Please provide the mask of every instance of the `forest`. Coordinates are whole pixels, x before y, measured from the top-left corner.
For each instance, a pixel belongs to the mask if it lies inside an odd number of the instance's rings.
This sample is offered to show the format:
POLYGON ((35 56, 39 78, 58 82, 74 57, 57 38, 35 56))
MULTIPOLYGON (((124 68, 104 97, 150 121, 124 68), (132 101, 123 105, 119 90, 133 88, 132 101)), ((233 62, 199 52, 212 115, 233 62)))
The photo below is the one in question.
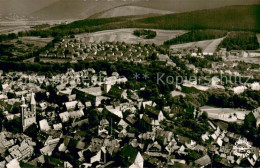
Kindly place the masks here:
POLYGON ((156 31, 149 30, 143 29, 139 29, 141 30, 135 30, 134 33, 135 36, 142 37, 146 39, 152 39, 156 37, 156 31))
POLYGON ((165 45, 171 45, 185 43, 197 41, 206 40, 215 39, 223 37, 227 34, 227 31, 221 30, 193 30, 187 33, 172 39, 164 42, 165 45))
POLYGON ((238 31, 240 32, 230 32, 226 38, 222 41, 218 47, 219 48, 226 48, 228 51, 233 50, 255 50, 259 48, 259 44, 256 35, 256 33, 250 32, 244 32, 238 31))

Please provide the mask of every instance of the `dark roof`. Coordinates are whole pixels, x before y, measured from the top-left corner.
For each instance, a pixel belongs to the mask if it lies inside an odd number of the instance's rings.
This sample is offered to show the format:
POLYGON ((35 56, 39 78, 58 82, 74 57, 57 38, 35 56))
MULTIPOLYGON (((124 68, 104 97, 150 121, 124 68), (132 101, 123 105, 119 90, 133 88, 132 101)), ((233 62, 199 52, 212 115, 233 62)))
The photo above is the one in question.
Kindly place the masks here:
POLYGON ((145 107, 146 112, 147 110, 148 115, 151 114, 149 115, 158 116, 159 115, 160 111, 155 109, 154 107, 147 105, 145 107))
POLYGON ((150 118, 146 115, 144 114, 142 117, 142 121, 143 119, 146 123, 151 124, 151 122, 150 118))
POLYGON ((126 144, 121 151, 120 156, 122 159, 123 164, 125 164, 125 166, 129 166, 134 163, 136 157, 138 153, 138 151, 134 148, 131 146, 127 144, 126 144))

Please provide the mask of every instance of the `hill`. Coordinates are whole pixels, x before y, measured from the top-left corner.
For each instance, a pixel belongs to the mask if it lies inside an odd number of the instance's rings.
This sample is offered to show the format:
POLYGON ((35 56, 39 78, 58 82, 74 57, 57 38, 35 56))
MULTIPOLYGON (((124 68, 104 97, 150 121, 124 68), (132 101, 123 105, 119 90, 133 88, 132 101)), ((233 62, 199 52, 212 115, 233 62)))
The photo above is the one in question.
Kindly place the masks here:
POLYGON ((3 15, 7 15, 10 13, 16 13, 19 15, 27 15, 38 10, 55 2, 59 0, 0 0, 0 14, 3 15))
POLYGON ((109 1, 103 0, 99 1, 87 0, 60 0, 47 6, 41 9, 30 14, 30 16, 38 17, 42 19, 48 20, 48 19, 52 20, 73 19, 83 19, 87 18, 92 15, 121 5, 127 4, 130 2, 117 0, 113 1, 109 1))
POLYGON ((74 22, 70 24, 66 25, 59 26, 52 29, 58 32, 75 34, 79 33, 99 31, 103 30, 125 28, 141 28, 164 29, 172 30, 177 29, 181 30, 208 29, 233 30, 238 31, 236 30, 251 31, 260 32, 260 21, 258 17, 260 14, 260 5, 252 5, 248 6, 238 6, 226 7, 215 9, 207 10, 203 10, 191 12, 173 14, 154 17, 150 17, 142 19, 138 19, 133 17, 123 17, 96 19, 87 19, 74 22))
MULTIPOLYGON (((161 13, 166 14, 161 11, 168 11, 177 13, 184 12, 206 9, 219 8, 219 7, 235 5, 246 5, 259 4, 260 0, 0 0, 0 18, 11 13, 16 13, 18 16, 23 15, 27 17, 31 17, 48 20, 84 19, 94 15, 99 15, 99 14, 108 12, 111 17, 123 16, 132 14, 139 15, 148 11, 156 10, 156 13, 161 13), (125 8, 121 5, 129 5, 130 7, 125 8), (139 8, 131 8, 134 6, 139 8), (138 9, 144 9, 142 11, 138 9), (127 10, 124 12, 123 10, 127 10)), ((154 13, 155 11, 151 12, 154 13)))
POLYGON ((141 15, 146 15, 150 14, 157 15, 169 14, 174 13, 171 11, 161 10, 150 8, 136 6, 128 5, 129 6, 125 5, 124 6, 116 7, 100 13, 98 13, 90 17, 91 18, 106 18, 122 16, 126 16, 141 15))
POLYGON ((238 5, 248 5, 259 4, 260 2, 260 0, 152 0, 146 1, 142 0, 144 1, 135 1, 133 4, 133 5, 150 8, 162 10, 172 11, 180 13, 181 12, 187 12, 199 10, 208 9, 218 8, 222 7, 238 5))
POLYGON ((208 10, 203 10, 191 12, 182 13, 160 16, 147 18, 138 20, 137 23, 152 26, 153 28, 172 29, 212 29, 235 30, 259 31, 260 31, 260 22, 259 18, 260 14, 260 5, 252 5, 248 6, 234 6, 208 10))

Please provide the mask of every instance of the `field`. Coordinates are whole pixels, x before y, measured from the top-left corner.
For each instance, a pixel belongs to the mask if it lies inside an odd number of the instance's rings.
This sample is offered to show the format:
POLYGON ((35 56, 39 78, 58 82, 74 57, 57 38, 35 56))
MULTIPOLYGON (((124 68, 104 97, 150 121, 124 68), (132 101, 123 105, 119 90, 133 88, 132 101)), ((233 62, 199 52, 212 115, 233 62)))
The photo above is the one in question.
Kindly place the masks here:
POLYGON ((45 58, 40 58, 40 61, 46 63, 66 63, 71 61, 72 60, 66 59, 59 59, 45 58))
POLYGON ((204 50, 203 52, 210 53, 214 53, 217 49, 219 45, 224 39, 225 37, 217 39, 216 39, 211 42, 204 50))
POLYGON ((157 36, 153 39, 144 39, 140 37, 133 35, 133 31, 137 29, 117 29, 115 30, 109 30, 91 33, 86 33, 78 35, 75 36, 78 38, 84 38, 85 42, 93 42, 108 41, 113 42, 111 41, 116 41, 130 43, 139 43, 139 42, 152 44, 153 43, 160 45, 165 41, 180 35, 186 33, 186 31, 178 30, 153 30, 157 32, 157 36))
POLYGON ((32 57, 33 56, 32 53, 34 53, 51 41, 52 41, 53 38, 49 38, 31 37, 21 37, 18 39, 11 40, 7 42, 0 43, 0 56, 1 54, 0 60, 8 60, 19 61, 27 59, 32 57))
POLYGON ((44 47, 45 45, 53 40, 53 38, 48 38, 32 37, 19 37, 19 40, 26 44, 34 44, 35 46, 44 47))
POLYGON ((0 34, 5 34, 14 33, 18 33, 20 31, 26 31, 31 29, 30 26, 24 26, 20 25, 22 26, 0 26, 0 34))
POLYGON ((210 30, 205 29, 207 30, 193 30, 189 32, 170 40, 164 42, 165 45, 173 45, 186 43, 199 41, 215 39, 224 37, 226 36, 228 32, 223 30, 210 30))
POLYGON ((172 49, 189 48, 199 47, 202 48, 203 52, 206 52, 210 53, 211 51, 211 53, 215 52, 218 46, 224 38, 218 38, 220 39, 206 40, 201 41, 186 43, 182 44, 172 45, 169 47, 172 49))
POLYGON ((128 16, 139 15, 156 14, 170 14, 174 12, 163 10, 159 10, 150 8, 134 6, 121 6, 99 13, 101 14, 96 14, 91 18, 106 18, 122 16, 128 16))
POLYGON ((65 23, 65 21, 68 23, 75 21, 75 20, 52 20, 32 21, 26 20, 28 21, 23 21, 19 20, 17 21, 13 20, 15 21, 0 21, 0 34, 5 34, 16 33, 24 31, 35 30, 31 27, 38 25, 48 24, 52 26, 58 24, 65 23))

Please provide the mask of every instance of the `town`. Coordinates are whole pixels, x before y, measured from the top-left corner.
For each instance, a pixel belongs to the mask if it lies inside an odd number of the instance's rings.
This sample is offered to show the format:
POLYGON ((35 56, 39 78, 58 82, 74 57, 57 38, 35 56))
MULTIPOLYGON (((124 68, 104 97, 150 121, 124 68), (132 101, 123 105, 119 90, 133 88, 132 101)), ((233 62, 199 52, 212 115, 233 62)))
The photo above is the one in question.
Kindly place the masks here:
POLYGON ((83 0, 36 0, 0 0, 0 168, 57 167, 74 168, 88 168, 93 167, 102 168, 125 167, 133 168, 162 167, 260 167, 260 43, 259 0, 243 1, 231 0, 225 1, 213 0, 209 3, 205 0, 196 1, 190 0, 163 0, 107 0, 97 1, 83 0))
MULTIPOLYGON (((251 111, 220 109, 205 106, 190 113, 193 121, 199 123, 204 128, 197 133, 199 137, 195 139, 185 135, 184 130, 190 131, 190 123, 181 123, 186 121, 177 111, 175 106, 163 106, 159 108, 157 104, 148 98, 143 99, 141 94, 145 87, 135 90, 127 88, 128 79, 115 71, 109 74, 105 71, 97 71, 91 67, 80 71, 69 70, 65 73, 59 74, 49 77, 42 75, 13 72, 5 73, 1 71, 2 90, 0 95, 2 116, 1 149, 1 167, 53 166, 76 167, 80 166, 89 167, 113 167, 117 166, 140 167, 199 166, 219 165, 226 166, 244 165, 253 166, 259 164, 259 147, 254 146, 246 137, 227 130, 219 121, 231 122, 244 121, 247 115, 252 114, 257 121, 256 128, 260 123, 260 109, 256 108, 251 111), (235 117, 230 117, 234 113, 235 117)), ((187 97, 186 93, 182 93, 179 85, 176 91, 171 91, 171 96, 180 98, 187 97)), ((172 68, 177 66, 167 55, 165 63, 170 62, 167 66, 172 68)), ((259 90, 259 83, 248 84, 248 89, 259 90)), ((207 89, 218 85, 219 80, 213 80, 207 89)), ((185 82, 182 87, 191 87, 185 82)), ((239 94, 246 90, 245 85, 242 92, 240 87, 239 94)), ((199 85, 191 84, 196 88, 200 89, 199 85)), ((164 99, 164 95, 160 95, 160 99, 164 99)), ((188 63, 187 67, 191 67, 188 63)))

